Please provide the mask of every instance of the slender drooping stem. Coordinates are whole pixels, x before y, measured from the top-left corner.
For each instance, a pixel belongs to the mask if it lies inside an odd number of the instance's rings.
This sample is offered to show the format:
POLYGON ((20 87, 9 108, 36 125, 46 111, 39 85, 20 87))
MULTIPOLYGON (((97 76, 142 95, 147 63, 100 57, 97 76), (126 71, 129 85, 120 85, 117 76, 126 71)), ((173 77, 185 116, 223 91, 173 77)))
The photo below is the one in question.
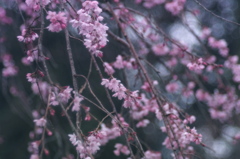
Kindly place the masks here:
MULTIPOLYGON (((43 53, 42 38, 43 40, 44 26, 45 22, 44 21, 44 14, 42 6, 41 5, 40 14, 41 14, 40 17, 41 24, 39 37, 38 42, 38 50, 41 57, 45 57, 43 53)), ((50 84, 53 84, 49 73, 47 65, 45 59, 43 61, 43 65, 48 81, 50 84)))

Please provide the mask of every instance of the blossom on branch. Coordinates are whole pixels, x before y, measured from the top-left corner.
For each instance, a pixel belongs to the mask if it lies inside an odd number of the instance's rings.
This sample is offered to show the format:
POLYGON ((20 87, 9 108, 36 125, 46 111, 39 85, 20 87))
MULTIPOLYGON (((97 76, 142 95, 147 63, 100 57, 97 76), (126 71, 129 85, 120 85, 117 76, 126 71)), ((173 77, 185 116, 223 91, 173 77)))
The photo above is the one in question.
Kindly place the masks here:
POLYGON ((48 15, 47 15, 46 19, 50 20, 51 24, 47 27, 49 31, 54 32, 59 32, 64 29, 66 28, 67 24, 67 18, 65 17, 65 13, 63 12, 55 13, 57 12, 48 11, 48 15))
POLYGON ((107 39, 107 35, 106 31, 108 30, 108 27, 100 22, 103 20, 103 17, 99 15, 102 11, 102 9, 98 7, 98 2, 96 1, 86 1, 82 4, 83 8, 78 11, 77 10, 78 17, 70 21, 73 27, 79 29, 79 34, 84 35, 84 44, 92 54, 102 57, 102 51, 100 51, 101 48, 105 46, 108 40, 107 39))
POLYGON ((27 31, 27 29, 23 29, 22 32, 23 33, 19 36, 17 36, 18 40, 18 41, 26 43, 30 43, 37 39, 38 38, 38 34, 28 29, 27 31))
POLYGON ((50 0, 27 0, 25 1, 27 5, 31 8, 36 11, 40 10, 41 5, 40 7, 41 4, 43 7, 49 4, 50 2, 50 0))

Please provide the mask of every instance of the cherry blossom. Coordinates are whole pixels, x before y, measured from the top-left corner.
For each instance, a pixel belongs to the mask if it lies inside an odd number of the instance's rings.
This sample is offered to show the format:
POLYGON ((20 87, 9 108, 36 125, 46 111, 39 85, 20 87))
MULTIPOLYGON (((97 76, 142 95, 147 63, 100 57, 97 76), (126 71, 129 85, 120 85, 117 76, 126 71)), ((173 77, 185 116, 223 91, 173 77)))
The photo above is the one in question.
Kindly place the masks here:
POLYGON ((114 154, 117 156, 121 155, 119 154, 122 153, 125 155, 129 155, 130 153, 130 152, 127 147, 128 146, 125 146, 119 143, 116 143, 114 147, 117 149, 115 151, 114 149, 114 154))
POLYGON ((22 32, 21 36, 17 36, 18 40, 18 41, 26 43, 28 43, 32 42, 38 38, 38 34, 30 30, 23 29, 22 32))
POLYGON ((38 119, 35 119, 34 121, 36 125, 36 126, 43 127, 45 126, 47 122, 46 119, 42 118, 38 119))
POLYGON ((196 71, 203 70, 205 67, 205 63, 204 63, 202 58, 199 58, 196 62, 192 63, 188 63, 187 66, 190 70, 196 71))
POLYGON ((45 6, 49 4, 50 2, 50 0, 41 0, 43 1, 37 0, 26 0, 26 4, 31 8, 34 10, 38 11, 40 9, 40 5, 45 6))
POLYGON ((83 99, 81 96, 75 95, 73 102, 72 112, 73 111, 79 111, 80 109, 80 103, 83 99))
POLYGON ((96 1, 86 1, 82 4, 83 8, 77 11, 78 16, 77 18, 70 21, 73 27, 79 29, 79 34, 84 35, 85 39, 84 40, 84 45, 88 48, 91 53, 97 56, 102 56, 102 51, 101 53, 100 49, 105 46, 108 40, 107 39, 107 35, 106 30, 107 32, 108 28, 106 25, 100 23, 103 19, 103 17, 99 15, 102 11, 102 9, 98 7, 98 2, 96 1))
POLYGON ((66 28, 67 23, 67 19, 64 12, 60 12, 58 13, 50 11, 48 11, 48 15, 47 15, 46 19, 50 20, 50 22, 51 22, 49 26, 47 27, 49 31, 54 32, 58 32, 66 28))

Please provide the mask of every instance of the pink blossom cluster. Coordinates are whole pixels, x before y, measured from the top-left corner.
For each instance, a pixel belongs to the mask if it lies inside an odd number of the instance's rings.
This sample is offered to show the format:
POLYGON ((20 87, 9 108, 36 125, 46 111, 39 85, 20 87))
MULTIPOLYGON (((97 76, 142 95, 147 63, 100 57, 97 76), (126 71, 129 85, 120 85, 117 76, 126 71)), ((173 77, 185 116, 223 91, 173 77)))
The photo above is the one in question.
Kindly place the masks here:
POLYGON ((201 101, 202 101, 206 102, 209 107, 209 111, 212 118, 212 119, 216 119, 222 122, 224 122, 226 121, 234 115, 235 113, 238 114, 240 113, 240 101, 236 95, 236 92, 234 88, 228 88, 228 91, 225 93, 219 93, 216 89, 213 95, 212 93, 211 95, 207 92, 202 90, 198 90, 196 93, 196 97, 201 101))
POLYGON ((18 67, 16 67, 13 60, 11 55, 9 54, 5 54, 2 56, 2 60, 1 58, 4 68, 2 70, 2 74, 4 77, 8 77, 15 76, 18 72, 18 67))
POLYGON ((233 77, 233 81, 237 83, 240 83, 240 64, 237 63, 239 58, 237 57, 239 56, 234 55, 236 56, 229 56, 227 60, 225 61, 224 66, 228 68, 232 71, 233 77))
POLYGON ((125 155, 129 155, 130 153, 130 152, 127 146, 124 145, 119 143, 116 143, 114 147, 117 149, 114 150, 114 154, 117 156, 120 156, 121 153, 125 155))
POLYGON ((171 2, 169 2, 165 4, 165 9, 170 12, 173 14, 171 15, 178 15, 184 8, 184 6, 186 2, 186 0, 174 0, 171 2))
POLYGON ((140 120, 136 125, 137 128, 144 127, 145 127, 151 122, 147 119, 142 119, 144 120, 140 120))
POLYGON ((165 9, 170 12, 173 14, 171 15, 177 15, 182 12, 182 11, 184 8, 184 6, 186 2, 186 0, 173 0, 169 2, 170 1, 162 0, 135 0, 135 3, 140 4, 138 3, 143 3, 143 6, 149 9, 156 6, 157 5, 163 4, 164 2, 165 6, 165 9))
POLYGON ((101 85, 102 85, 111 90, 114 92, 113 97, 118 97, 119 101, 120 100, 124 99, 123 107, 128 108, 129 108, 135 105, 136 101, 140 98, 137 90, 132 92, 126 89, 120 82, 120 80, 115 79, 117 78, 112 78, 111 80, 107 79, 102 79, 102 81, 101 85))
MULTIPOLYGON (((197 144, 201 144, 202 139, 202 135, 197 133, 196 129, 188 127, 185 123, 191 123, 195 121, 195 117, 190 117, 184 121, 179 117, 179 114, 177 109, 171 104, 166 103, 163 107, 163 108, 165 112, 165 116, 167 116, 167 121, 168 119, 169 124, 162 127, 161 128, 163 132, 167 132, 168 136, 163 143, 167 148, 172 149, 182 149, 182 152, 178 154, 180 158, 183 157, 182 154, 188 154, 188 150, 192 150, 193 152, 193 148, 190 145, 191 141, 197 144)), ((161 112, 160 111, 156 111, 156 117, 161 121, 163 117, 161 112)))
MULTIPOLYGON (((90 155, 92 155, 96 153, 100 148, 100 146, 102 146, 109 142, 109 141, 114 139, 122 135, 122 132, 120 127, 119 126, 120 123, 123 127, 127 127, 129 126, 124 120, 124 118, 119 115, 118 114, 118 119, 115 117, 116 118, 112 120, 112 126, 107 128, 105 124, 101 124, 101 127, 99 131, 95 132, 90 132, 90 136, 86 137, 85 141, 81 141, 78 139, 77 138, 75 134, 69 134, 70 140, 73 145, 76 146, 76 150, 79 152, 80 156, 81 159, 88 159, 90 155), (119 119, 121 120, 118 122, 116 122, 119 119)), ((119 151, 120 151, 123 153, 127 153, 127 151, 125 147, 123 146, 124 147, 119 147, 119 151)))
POLYGON ((201 58, 200 57, 197 61, 192 63, 193 62, 188 63, 187 66, 190 70, 197 71, 203 70, 205 67, 206 63, 202 61, 204 60, 201 58))
POLYGON ((212 31, 211 30, 211 29, 207 27, 203 27, 202 31, 201 32, 201 37, 202 39, 206 39, 210 36, 212 31))
POLYGON ((34 73, 28 73, 27 72, 26 77, 28 81, 29 82, 34 83, 38 80, 36 79, 38 78, 34 77, 34 73))
MULTIPOLYGON (((143 36, 149 43, 159 43, 160 37, 162 37, 158 34, 157 33, 152 27, 149 23, 149 20, 144 17, 135 16, 131 18, 134 19, 131 22, 135 28, 137 32, 143 36)), ((149 50, 147 48, 146 43, 140 40, 139 39, 141 49, 141 53, 139 54, 145 54, 149 52, 149 50), (145 48, 143 47, 146 46, 145 48)), ((129 14, 128 15, 129 17, 129 14)))
POLYGON ((138 3, 143 3, 143 6, 147 8, 151 8, 157 5, 164 3, 166 0, 135 0, 135 3, 140 4, 138 3))
POLYGON ((100 140, 103 134, 99 133, 92 133, 87 137, 85 141, 81 141, 78 139, 77 138, 75 134, 69 134, 70 140, 73 145, 76 146, 76 150, 77 150, 79 154, 81 159, 91 159, 90 156, 96 153, 100 148, 100 140))
POLYGON ((148 150, 149 151, 147 151, 144 153, 145 157, 141 159, 161 159, 161 153, 160 152, 156 152, 148 150))
POLYGON ((30 159, 39 159, 38 150, 39 152, 39 144, 36 140, 35 142, 31 142, 28 147, 28 150, 31 154, 30 159))
POLYGON ((104 138, 102 138, 100 142, 102 146, 103 145, 104 145, 109 142, 109 141, 114 139, 120 136, 121 136, 121 131, 120 127, 116 124, 117 123, 112 121, 112 125, 111 127, 107 127, 105 124, 101 124, 101 128, 100 132, 103 134, 105 134, 104 138))
MULTIPOLYGON (((125 7, 123 3, 119 3, 118 6, 118 8, 114 9, 114 14, 118 17, 124 19, 129 22, 133 22, 134 20, 133 15, 132 17, 132 13, 131 15, 128 9, 128 8, 125 7)), ((127 26, 123 24, 123 27, 125 27, 127 26)))
POLYGON ((50 11, 48 11, 48 15, 47 15, 46 19, 50 20, 50 22, 51 22, 49 26, 47 27, 49 31, 54 32, 59 32, 64 29, 66 28, 67 24, 67 17, 66 17, 64 12, 60 12, 58 13, 50 11))
POLYGON ((44 77, 44 73, 38 70, 36 72, 32 73, 27 73, 26 76, 27 80, 32 83, 34 83, 38 81, 36 80, 40 77, 44 77))
POLYGON ((68 86, 65 87, 60 90, 60 92, 56 91, 57 92, 53 92, 51 93, 50 104, 54 106, 61 104, 59 103, 64 103, 66 104, 71 97, 71 93, 73 89, 68 86))
POLYGON ((131 69, 135 69, 137 67, 135 63, 135 59, 133 58, 128 59, 130 60, 123 60, 123 57, 120 55, 119 54, 116 58, 116 62, 115 60, 114 62, 110 64, 106 62, 104 62, 104 70, 109 76, 113 74, 115 72, 114 68, 117 69, 125 69, 123 68, 131 69))
POLYGON ((166 44, 159 43, 157 44, 152 46, 152 51, 153 51, 155 55, 159 56, 163 56, 167 54, 167 52, 168 54, 170 50, 166 44))
MULTIPOLYGON (((217 65, 215 64, 216 60, 216 56, 212 55, 213 56, 210 56, 204 60, 210 65, 207 65, 206 67, 206 71, 210 72, 214 70, 214 69, 219 70, 221 69, 215 69, 223 66, 221 65, 217 65)), ((221 74, 220 71, 219 73, 221 74)))
POLYGON ((18 40, 18 41, 26 43, 30 43, 37 39, 38 38, 38 34, 29 29, 23 29, 22 32, 23 33, 19 36, 17 36, 18 40))
POLYGON ((219 40, 217 40, 213 37, 209 37, 208 40, 208 42, 209 46, 215 49, 219 49, 218 50, 221 56, 222 55, 223 57, 227 57, 228 56, 229 50, 227 46, 227 42, 223 39, 219 40))
POLYGON ((38 56, 38 49, 34 48, 36 49, 28 50, 27 53, 27 57, 22 58, 22 63, 26 65, 28 65, 32 62, 37 59, 39 60, 43 60, 38 56))
POLYGON ((188 97, 195 95, 194 94, 194 90, 193 90, 195 87, 195 83, 191 81, 190 81, 184 89, 183 88, 182 94, 183 96, 188 97))
POLYGON ((102 145, 104 145, 110 141, 111 140, 115 139, 123 134, 123 131, 127 129, 129 126, 129 125, 119 113, 118 115, 113 118, 111 122, 112 125, 109 127, 108 128, 105 124, 101 124, 101 129, 98 131, 101 132, 103 134, 105 134, 105 136, 101 138, 101 141, 100 141, 102 145), (121 128, 120 126, 121 124, 121 128))
POLYGON ((172 93, 176 93, 179 89, 179 83, 175 82, 172 82, 168 84, 167 83, 166 88, 167 92, 172 93))
POLYGON ((113 74, 115 71, 111 65, 109 63, 105 62, 104 63, 103 65, 105 69, 104 70, 109 76, 113 74))
MULTIPOLYGON (((148 82, 144 82, 144 83, 141 87, 141 89, 145 90, 147 92, 152 92, 152 91, 148 82)), ((151 83, 154 85, 158 85, 158 81, 155 80, 151 83)))
POLYGON ((137 67, 136 64, 135 59, 133 58, 128 59, 130 60, 124 60, 122 56, 120 55, 119 54, 116 58, 116 61, 112 64, 114 68, 119 69, 127 68, 130 69, 135 69, 137 67))
POLYGON ((40 7, 43 6, 44 7, 50 3, 50 0, 26 0, 25 2, 28 6, 29 7, 34 10, 36 11, 40 10, 40 7))
POLYGON ((36 126, 40 127, 44 127, 45 126, 47 122, 45 118, 41 117, 43 118, 37 119, 34 120, 36 126))
POLYGON ((73 100, 73 104, 72 111, 76 111, 76 112, 80 110, 80 104, 83 99, 84 98, 76 93, 74 93, 75 95, 73 100))
POLYGON ((78 16, 77 18, 70 21, 71 22, 73 27, 79 29, 79 34, 83 35, 85 37, 84 42, 84 44, 88 49, 91 53, 97 56, 102 56, 102 51, 100 51, 101 48, 105 46, 108 40, 107 39, 107 35, 106 30, 107 32, 108 28, 106 25, 100 23, 103 19, 103 17, 99 15, 102 11, 102 9, 98 7, 98 2, 96 1, 86 1, 81 5, 84 7, 77 12, 78 16))
POLYGON ((50 86, 47 82, 39 80, 37 81, 39 82, 31 83, 32 84, 31 88, 34 94, 37 95, 41 95, 44 101, 46 102, 48 100, 49 88, 50 86))
POLYGON ((107 79, 102 79, 101 85, 102 85, 114 92, 113 97, 118 97, 119 100, 124 99, 127 97, 126 90, 127 92, 127 90, 124 85, 120 83, 120 80, 115 79, 117 78, 112 78, 111 80, 107 79))
POLYGON ((149 123, 147 119, 145 121, 144 117, 146 117, 150 112, 154 113, 158 107, 156 100, 157 99, 152 98, 148 99, 144 93, 140 93, 142 94, 138 94, 131 98, 127 100, 123 103, 123 107, 128 108, 130 107, 131 108, 130 111, 131 118, 139 122, 136 124, 140 127, 146 127, 149 123))

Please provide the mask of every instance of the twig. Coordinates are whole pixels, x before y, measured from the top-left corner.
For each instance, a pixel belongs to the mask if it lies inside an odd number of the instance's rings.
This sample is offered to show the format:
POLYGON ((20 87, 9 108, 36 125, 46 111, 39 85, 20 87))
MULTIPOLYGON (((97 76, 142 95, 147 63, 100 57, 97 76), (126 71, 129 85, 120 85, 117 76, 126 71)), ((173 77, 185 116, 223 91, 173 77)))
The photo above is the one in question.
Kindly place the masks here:
MULTIPOLYGON (((42 6, 41 5, 40 15, 41 13, 40 17, 41 21, 41 26, 40 33, 38 41, 38 48, 40 55, 40 56, 44 57, 42 43, 43 34, 44 30, 44 23, 45 25, 44 20, 44 15, 42 6)), ((48 81, 50 84, 53 84, 50 76, 49 73, 46 63, 45 58, 43 61, 43 65, 45 70, 48 81)))
MULTIPOLYGON (((40 140, 42 144, 42 148, 40 154, 40 159, 42 159, 42 157, 45 147, 45 140, 44 142, 45 139, 46 125, 45 123, 44 127, 44 131, 43 129, 41 140, 40 140)), ((44 117, 45 121, 47 119, 48 111, 50 104, 51 93, 50 92, 51 92, 51 88, 49 88, 49 92, 48 99, 47 106, 44 117)))
POLYGON ((208 9, 197 0, 194 0, 195 2, 205 10, 214 16, 220 19, 229 23, 236 24, 234 25, 240 26, 240 24, 236 22, 226 19, 214 13, 208 9))

